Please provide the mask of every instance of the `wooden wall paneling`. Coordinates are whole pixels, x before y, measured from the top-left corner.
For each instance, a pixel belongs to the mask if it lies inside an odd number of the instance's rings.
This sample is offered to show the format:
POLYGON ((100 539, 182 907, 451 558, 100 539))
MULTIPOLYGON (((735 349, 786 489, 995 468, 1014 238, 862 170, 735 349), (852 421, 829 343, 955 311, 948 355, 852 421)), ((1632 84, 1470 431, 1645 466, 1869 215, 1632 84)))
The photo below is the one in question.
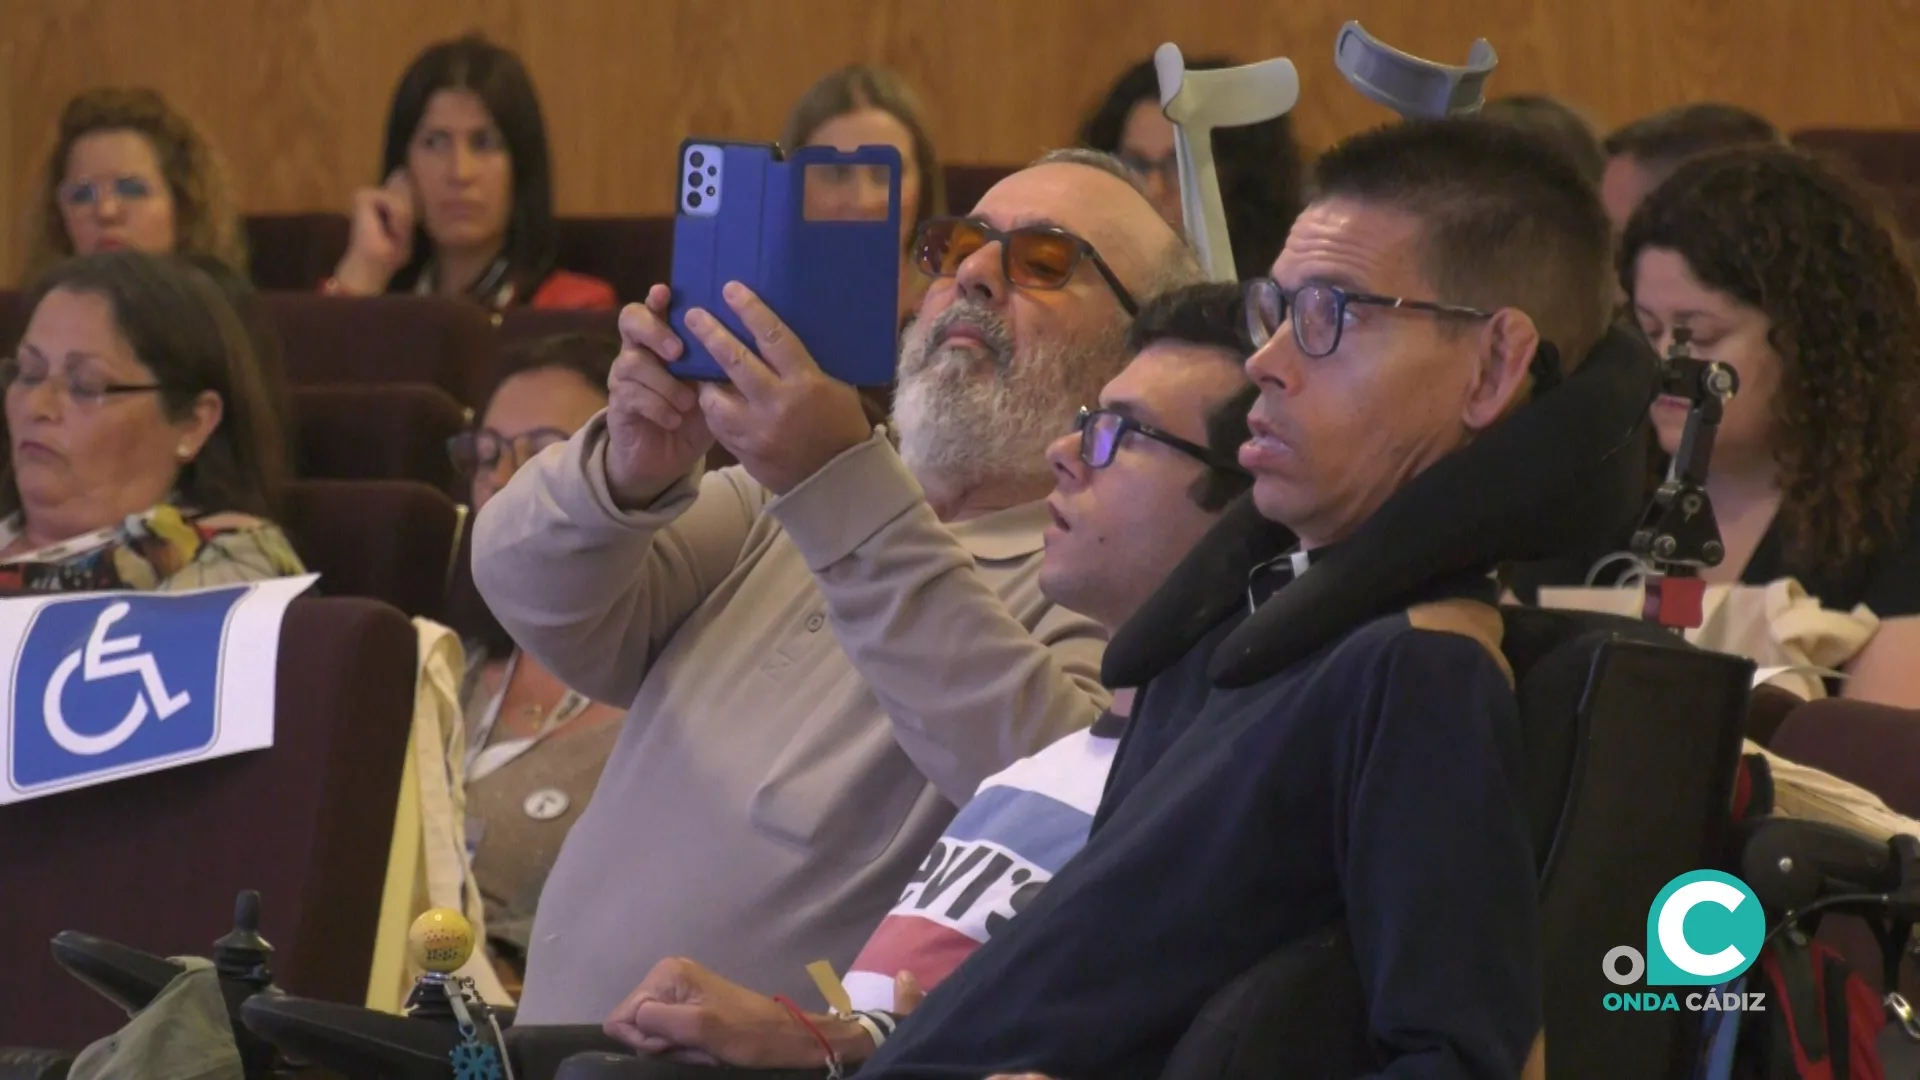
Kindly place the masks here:
POLYGON ((1311 148, 1389 117, 1345 85, 1331 63, 1332 38, 1343 21, 1356 17, 1389 43, 1439 59, 1460 60, 1475 36, 1489 36, 1502 57, 1493 92, 1551 92, 1583 108, 1603 128, 1681 101, 1714 98, 1753 107, 1784 125, 1920 126, 1920 0, 1357 0, 1279 4, 1263 0, 470 0, 5 0, 0 5, 0 144, 7 152, 0 188, 0 278, 10 278, 20 259, 19 217, 29 204, 61 104, 78 89, 107 81, 155 85, 198 121, 224 152, 247 211, 345 209, 354 186, 374 182, 387 98, 404 65, 427 42, 476 27, 522 53, 540 87, 553 140, 560 211, 577 215, 669 212, 673 150, 686 135, 771 138, 789 104, 818 75, 860 59, 898 67, 923 91, 944 155, 952 161, 1021 161, 1066 140, 1112 76, 1168 38, 1192 54, 1221 51, 1246 60, 1291 54, 1304 83, 1295 123, 1311 148))

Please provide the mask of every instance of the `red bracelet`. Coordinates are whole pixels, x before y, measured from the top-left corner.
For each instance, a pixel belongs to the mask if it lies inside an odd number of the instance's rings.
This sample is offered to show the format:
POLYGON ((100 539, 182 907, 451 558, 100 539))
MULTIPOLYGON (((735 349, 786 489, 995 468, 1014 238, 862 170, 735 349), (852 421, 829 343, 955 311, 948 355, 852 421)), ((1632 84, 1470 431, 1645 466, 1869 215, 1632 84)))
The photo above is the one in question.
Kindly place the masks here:
POLYGON ((840 1080, 844 1075, 842 1061, 825 1035, 797 1004, 784 995, 774 995, 773 1000, 786 1008, 818 1042, 825 1056, 829 1080, 840 1080))

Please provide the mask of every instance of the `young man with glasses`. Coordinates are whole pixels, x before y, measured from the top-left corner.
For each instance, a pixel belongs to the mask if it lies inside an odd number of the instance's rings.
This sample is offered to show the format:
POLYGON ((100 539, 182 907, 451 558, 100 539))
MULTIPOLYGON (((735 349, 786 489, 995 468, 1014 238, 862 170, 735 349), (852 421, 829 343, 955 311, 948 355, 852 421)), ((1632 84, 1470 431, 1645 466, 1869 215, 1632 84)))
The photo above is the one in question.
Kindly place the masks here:
POLYGON ((808 991, 807 962, 849 963, 956 810, 988 776, 1095 719, 1109 698, 1096 677, 1105 630, 1041 595, 1037 580, 1052 477, 1044 448, 1125 361, 1124 336, 1139 299, 1197 273, 1190 253, 1110 158, 1068 151, 1002 180, 964 220, 929 223, 917 259, 934 279, 902 344, 892 441, 867 422, 855 390, 826 377, 778 316, 742 287, 727 300, 756 337, 750 349, 705 312, 689 312, 688 324, 726 369, 728 383, 686 384, 669 367, 684 348, 667 323, 665 287, 624 311, 608 409, 568 442, 531 460, 476 518, 474 580, 518 644, 582 694, 632 705, 593 800, 566 839, 541 896, 531 942, 521 1023, 598 1023, 663 956, 698 955, 729 976, 795 995, 808 991), (709 474, 700 462, 716 442, 742 464, 709 474))
POLYGON ((1269 655, 1252 613, 1353 535, 1408 482, 1523 406, 1549 353, 1584 359, 1609 324, 1609 228, 1596 194, 1568 162, 1524 134, 1476 119, 1393 125, 1346 140, 1316 162, 1312 200, 1249 308, 1259 347, 1246 366, 1260 392, 1240 461, 1253 475, 1253 514, 1231 513, 1115 638, 1111 675, 1143 686, 1087 845, 1026 908, 918 1009, 859 1072, 863 1080, 966 1078, 1033 1071, 1059 1077, 1156 1077, 1207 1001, 1259 963, 1340 923, 1350 943, 1365 1032, 1324 1032, 1331 1046, 1361 1036, 1367 1076, 1509 1080, 1541 1069, 1541 985, 1536 869, 1520 792, 1522 757, 1517 703, 1500 649, 1496 584, 1479 572, 1425 582, 1403 609, 1353 624, 1301 655, 1269 655))
MULTIPOLYGON (((931 850, 859 955, 845 981, 853 1009, 870 1011, 865 1018, 812 1014, 805 1024, 772 998, 747 990, 686 959, 660 963, 607 1021, 608 1033, 643 1052, 697 1055, 740 1066, 797 1068, 820 1064, 822 1052, 807 1023, 829 1040, 844 1065, 864 1060, 904 1012, 1040 894, 1048 879, 1084 844, 1124 722, 1126 690, 1100 719, 988 779, 931 850)), ((1074 431, 1055 440, 1047 452, 1056 480, 1039 580, 1045 596, 1115 627, 1125 622, 1252 480, 1233 458, 1247 437, 1246 415, 1255 393, 1241 369, 1247 355, 1236 285, 1207 284, 1177 290, 1145 305, 1128 337, 1129 366, 1104 387, 1094 408, 1082 408, 1074 431)))

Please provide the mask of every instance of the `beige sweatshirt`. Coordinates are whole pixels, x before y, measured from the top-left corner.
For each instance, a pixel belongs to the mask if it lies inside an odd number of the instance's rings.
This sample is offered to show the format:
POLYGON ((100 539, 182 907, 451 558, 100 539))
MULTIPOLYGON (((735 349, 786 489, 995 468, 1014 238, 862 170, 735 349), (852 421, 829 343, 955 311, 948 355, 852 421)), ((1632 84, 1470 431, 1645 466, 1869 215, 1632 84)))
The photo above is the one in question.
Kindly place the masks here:
POLYGON ((661 958, 686 955, 754 988, 818 1004, 803 965, 824 958, 843 971, 955 811, 984 778, 1095 719, 1108 700, 1097 679, 1105 632, 1095 621, 1048 603, 1037 588, 1045 510, 1036 502, 945 527, 881 431, 785 495, 777 498, 737 468, 688 475, 642 512, 620 512, 605 486, 605 416, 526 465, 476 520, 473 575, 493 610, 518 643, 576 690, 598 701, 632 703, 595 795, 563 846, 538 906, 519 1023, 598 1023, 661 958))

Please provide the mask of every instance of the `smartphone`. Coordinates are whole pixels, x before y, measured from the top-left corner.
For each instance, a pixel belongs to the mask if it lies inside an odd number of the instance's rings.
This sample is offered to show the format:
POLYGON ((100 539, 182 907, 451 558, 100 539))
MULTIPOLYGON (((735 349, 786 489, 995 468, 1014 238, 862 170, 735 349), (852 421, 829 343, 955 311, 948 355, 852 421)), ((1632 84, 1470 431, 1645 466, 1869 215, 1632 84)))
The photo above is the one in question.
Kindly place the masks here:
POLYGON ((882 386, 894 381, 900 265, 900 156, 896 149, 880 145, 842 152, 829 147, 803 147, 787 155, 772 144, 690 139, 679 150, 669 320, 687 350, 668 370, 684 380, 726 381, 725 372, 684 324, 686 311, 698 307, 711 313, 751 350, 755 340, 721 295, 726 282, 738 281, 754 291, 790 329, 828 375, 854 386, 882 386))

